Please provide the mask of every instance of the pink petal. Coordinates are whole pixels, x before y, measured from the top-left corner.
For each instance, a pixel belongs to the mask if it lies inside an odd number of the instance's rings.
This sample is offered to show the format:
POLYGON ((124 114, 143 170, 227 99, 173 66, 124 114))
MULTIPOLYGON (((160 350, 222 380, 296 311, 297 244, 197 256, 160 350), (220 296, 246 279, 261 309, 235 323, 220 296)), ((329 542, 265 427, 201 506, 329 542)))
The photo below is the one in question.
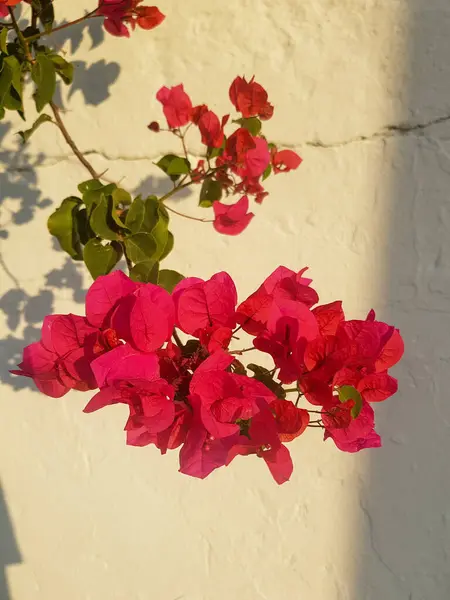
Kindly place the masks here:
POLYGON ((121 271, 115 271, 108 275, 98 277, 92 285, 87 294, 86 299, 86 315, 89 323, 96 327, 102 327, 107 326, 107 321, 118 301, 128 295, 132 294, 140 286, 129 278, 121 271))
POLYGON ((235 307, 237 299, 237 295, 233 280, 227 273, 222 272, 215 275, 209 280, 203 284, 197 284, 189 287, 177 296, 177 315, 178 325, 184 332, 196 335, 202 329, 216 325, 234 328, 236 323, 235 316, 235 307))
POLYGON ((137 290, 135 294, 136 300, 131 310, 129 319, 130 325, 131 338, 133 343, 136 348, 144 352, 151 352, 161 347, 165 342, 169 340, 172 334, 175 322, 175 312, 172 298, 168 292, 159 286, 151 284, 147 284, 137 290))
POLYGON ((106 18, 104 22, 104 27, 107 32, 116 37, 130 37, 130 33, 125 25, 120 19, 110 18, 106 18))
POLYGON ((269 451, 263 452, 262 456, 266 463, 275 481, 280 485, 290 480, 293 470, 293 462, 289 451, 287 447, 282 445, 275 451, 269 451))
POLYGON ((339 324, 345 319, 341 300, 328 304, 315 307, 312 311, 318 323, 319 331, 321 335, 335 335, 339 324))
POLYGON ((110 383, 116 381, 134 379, 153 380, 159 378, 159 361, 156 354, 143 354, 126 344, 117 347, 101 356, 92 362, 92 368, 99 388, 101 388, 110 383))
POLYGON ((108 387, 103 389, 96 393, 86 406, 83 411, 85 413, 91 413, 96 411, 106 406, 114 404, 121 402, 121 392, 117 389, 112 387, 108 387))
POLYGON ((84 345, 87 337, 90 335, 95 335, 99 330, 93 327, 87 322, 86 318, 78 315, 69 314, 67 315, 52 315, 45 317, 42 329, 42 344, 48 349, 55 352, 59 356, 63 356, 69 352, 78 349, 84 345))

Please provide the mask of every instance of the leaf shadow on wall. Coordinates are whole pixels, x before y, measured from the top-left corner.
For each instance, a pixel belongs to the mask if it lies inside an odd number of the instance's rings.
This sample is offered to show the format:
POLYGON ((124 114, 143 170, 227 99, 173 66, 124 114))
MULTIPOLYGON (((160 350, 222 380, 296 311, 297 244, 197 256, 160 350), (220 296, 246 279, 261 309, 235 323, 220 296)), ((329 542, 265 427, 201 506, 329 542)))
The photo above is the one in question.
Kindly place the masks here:
MULTIPOLYGON (((80 48, 83 41, 87 36, 90 40, 90 51, 96 48, 105 41, 105 31, 102 24, 103 19, 93 18, 54 33, 45 38, 45 43, 58 52, 69 43, 70 52, 66 59, 74 64, 74 80, 70 87, 69 100, 78 90, 84 97, 84 102, 89 105, 98 106, 110 96, 110 87, 117 79, 120 73, 120 65, 116 62, 107 62, 103 58, 91 64, 84 60, 73 60, 72 58, 80 48)), ((65 25, 68 21, 55 22, 54 28, 65 25)), ((56 104, 61 105, 56 96, 56 104)))
MULTIPOLYGON (((7 289, 9 280, 10 287, 0 298, 0 309, 5 315, 10 334, 0 340, 0 380, 15 389, 34 388, 32 380, 13 376, 8 372, 20 362, 23 346, 39 339, 42 320, 45 315, 53 312, 55 290, 72 289, 74 302, 83 302, 84 296, 82 275, 74 262, 68 257, 61 268, 51 270, 44 275, 41 288, 37 295, 31 296, 23 288, 14 274, 14 266, 6 264, 0 247, 0 275, 2 291, 7 289)), ((38 184, 37 170, 45 161, 45 155, 40 153, 34 157, 29 153, 26 146, 22 146, 18 136, 12 146, 6 146, 2 141, 13 133, 11 124, 3 121, 0 125, 0 246, 8 243, 9 232, 12 227, 24 225, 39 216, 41 210, 60 202, 61 198, 51 199, 42 194, 38 184)), ((120 68, 116 62, 107 62, 103 59, 89 65, 86 61, 74 61, 75 79, 69 94, 69 98, 77 91, 82 92, 86 104, 97 106, 110 97, 110 88, 119 76, 120 68)), ((69 41, 72 53, 77 53, 86 31, 91 41, 91 49, 97 47, 105 39, 101 19, 93 19, 53 34, 47 38, 49 45, 57 50, 69 41)), ((61 87, 59 84, 54 100, 58 106, 63 106, 61 87)), ((42 235, 48 235, 44 225, 42 235)), ((32 126, 27 122, 26 127, 32 126)))
POLYGON ((0 598, 3 600, 11 600, 12 598, 9 592, 9 587, 7 583, 6 568, 10 565, 20 564, 22 560, 21 554, 19 550, 8 511, 2 488, 0 483, 0 598))
POLYGON ((357 576, 352 599, 415 600, 448 600, 450 596, 450 418, 449 384, 450 346, 450 14, 447 0, 409 0, 409 56, 405 57, 404 78, 408 85, 401 97, 406 98, 404 111, 397 120, 405 122, 405 133, 384 141, 384 164, 379 166, 389 194, 384 210, 390 210, 385 253, 384 306, 377 312, 380 318, 399 327, 405 342, 405 356, 393 373, 399 380, 399 393, 377 408, 377 425, 385 446, 368 454, 369 466, 360 491, 359 546, 355 554, 357 576))
MULTIPOLYGON (((16 368, 21 359, 24 346, 39 340, 42 322, 45 316, 55 311, 55 301, 59 293, 70 293, 72 301, 80 305, 79 312, 83 314, 83 306, 86 290, 83 286, 83 272, 85 268, 82 263, 77 263, 64 254, 65 258, 61 267, 52 269, 43 274, 39 292, 33 295, 29 294, 14 272, 14 264, 7 263, 1 250, 8 242, 8 238, 11 228, 25 225, 35 218, 42 221, 41 235, 50 238, 45 226, 45 222, 40 215, 42 210, 53 204, 56 206, 62 198, 51 199, 42 194, 38 181, 38 169, 44 163, 45 155, 33 157, 28 154, 26 146, 22 147, 17 137, 17 148, 0 151, 0 165, 5 166, 0 171, 0 274, 2 293, 0 297, 0 310, 4 315, 8 334, 0 339, 0 381, 15 390, 26 388, 36 390, 33 381, 29 378, 13 376, 9 371, 16 368)), ((172 187, 170 180, 164 177, 156 177, 152 175, 143 179, 133 191, 134 195, 141 194, 145 197, 154 194, 160 196, 168 192, 172 187)), ((10 124, 0 124, 0 142, 11 129, 10 124)), ((185 188, 176 196, 181 201, 192 193, 185 188)), ((62 252, 57 241, 52 239, 54 252, 62 252)))

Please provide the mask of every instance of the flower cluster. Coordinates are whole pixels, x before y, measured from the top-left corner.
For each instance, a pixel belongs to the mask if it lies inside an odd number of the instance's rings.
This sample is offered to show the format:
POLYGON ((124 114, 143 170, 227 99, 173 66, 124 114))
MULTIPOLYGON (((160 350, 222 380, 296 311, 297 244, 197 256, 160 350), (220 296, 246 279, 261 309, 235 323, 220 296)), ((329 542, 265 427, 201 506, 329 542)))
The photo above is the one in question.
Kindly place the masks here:
POLYGON ((42 392, 53 397, 62 397, 69 389, 98 390, 84 410, 88 413, 118 402, 129 408, 125 427, 128 445, 137 446, 155 445, 162 453, 180 447, 180 472, 203 479, 218 467, 228 465, 239 455, 256 455, 264 460, 277 483, 281 484, 290 478, 293 467, 287 443, 304 433, 307 427, 324 429, 324 439, 331 438, 339 449, 349 452, 382 445, 375 428, 372 404, 384 400, 396 392, 398 382, 387 372, 403 355, 403 342, 398 330, 375 319, 373 311, 363 320, 346 320, 339 301, 320 306, 310 279, 285 267, 278 267, 254 293, 239 305, 234 280, 225 272, 215 274, 207 281, 197 278, 185 278, 169 293, 157 285, 135 283, 119 270, 98 278, 92 285, 86 297, 86 316, 52 315, 44 320, 41 340, 25 348, 22 362, 15 374, 31 377, 42 392), (254 364, 245 365, 237 358, 251 350, 264 352, 273 358, 273 370, 254 364), (254 338, 250 348, 231 350, 230 344, 242 330, 254 338), (294 393, 294 402, 286 398, 294 393))
POLYGON ((150 30, 161 24, 165 17, 156 6, 139 6, 143 0, 100 0, 97 14, 105 17, 104 24, 106 31, 112 35, 120 37, 129 37, 130 35, 127 25, 134 29, 136 25, 145 30, 150 30))
MULTIPOLYGON (((193 169, 188 160, 170 155, 159 165, 168 173, 173 173, 175 160, 187 169, 180 171, 190 176, 192 181, 202 183, 202 191, 200 195, 200 206, 214 207, 214 228, 222 234, 236 235, 244 230, 254 215, 248 211, 249 205, 248 195, 253 195, 258 204, 268 195, 261 183, 271 174, 295 170, 303 160, 292 150, 279 150, 262 135, 262 122, 272 117, 275 108, 269 103, 267 91, 252 78, 249 82, 238 75, 229 88, 229 97, 234 108, 240 113, 240 117, 231 122, 238 126, 228 136, 224 130, 230 119, 229 114, 220 117, 205 104, 194 105, 182 84, 170 88, 162 87, 157 94, 157 100, 162 104, 169 130, 183 140, 186 133, 192 125, 197 127, 206 150, 205 158, 198 161, 193 169), (219 202, 224 194, 242 196, 235 204, 219 202)), ((155 132, 161 131, 159 123, 155 121, 149 124, 149 129, 155 132)))

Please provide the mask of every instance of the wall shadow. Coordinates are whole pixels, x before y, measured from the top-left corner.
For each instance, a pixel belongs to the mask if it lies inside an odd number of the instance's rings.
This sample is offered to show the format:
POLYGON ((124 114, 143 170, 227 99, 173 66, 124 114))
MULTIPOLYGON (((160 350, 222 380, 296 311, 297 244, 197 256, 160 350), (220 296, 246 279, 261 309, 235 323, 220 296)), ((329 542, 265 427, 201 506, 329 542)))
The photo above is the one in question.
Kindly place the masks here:
POLYGON ((12 524, 8 512, 1 485, 0 483, 0 596, 1 600, 12 600, 7 582, 6 572, 6 568, 10 565, 18 564, 22 562, 22 558, 15 537, 12 524))
MULTIPOLYGON (((58 204, 60 199, 49 198, 41 192, 38 182, 38 170, 45 160, 45 154, 30 155, 27 145, 22 145, 19 137, 13 138, 14 131, 7 119, 0 124, 0 278, 1 284, 0 311, 5 314, 8 333, 0 341, 0 381, 16 390, 26 388, 35 389, 31 380, 12 376, 9 372, 21 359, 23 346, 39 339, 42 320, 46 314, 53 312, 55 290, 71 289, 74 302, 84 302, 83 278, 76 264, 68 256, 60 268, 51 270, 44 274, 40 291, 35 295, 28 294, 15 276, 13 264, 6 264, 2 251, 7 246, 10 228, 24 226, 33 219, 40 219, 40 211, 53 203, 58 204), (8 135, 8 144, 3 143, 8 135)), ((69 98, 76 92, 82 93, 86 104, 97 106, 110 97, 110 88, 121 72, 118 63, 101 60, 91 63, 85 60, 74 60, 75 71, 74 82, 69 91, 69 98)), ((57 50, 69 41, 71 51, 70 60, 79 49, 84 37, 91 40, 91 49, 101 44, 105 37, 101 19, 93 19, 48 36, 45 43, 57 50)), ((54 102, 63 107, 61 84, 58 84, 54 102)), ((21 14, 25 14, 22 6, 18 6, 16 10, 21 25, 26 25, 20 18, 21 14)), ((42 235, 48 235, 43 221, 42 235)), ((27 121, 25 128, 31 126, 31 121, 27 121)), ((60 21, 54 25, 61 25, 66 21, 60 21)))
POLYGON ((406 355, 394 373, 399 379, 399 393, 384 405, 377 407, 378 429, 383 436, 384 448, 369 453, 369 470, 360 488, 361 528, 356 560, 357 579, 353 595, 354 600, 449 600, 450 591, 450 324, 450 6, 446 0, 409 0, 410 20, 410 45, 405 77, 409 84, 407 106, 402 117, 407 131, 385 142, 385 161, 379 172, 391 174, 390 201, 387 205, 391 220, 386 260, 385 305, 378 313, 379 317, 399 327, 405 340, 406 355))

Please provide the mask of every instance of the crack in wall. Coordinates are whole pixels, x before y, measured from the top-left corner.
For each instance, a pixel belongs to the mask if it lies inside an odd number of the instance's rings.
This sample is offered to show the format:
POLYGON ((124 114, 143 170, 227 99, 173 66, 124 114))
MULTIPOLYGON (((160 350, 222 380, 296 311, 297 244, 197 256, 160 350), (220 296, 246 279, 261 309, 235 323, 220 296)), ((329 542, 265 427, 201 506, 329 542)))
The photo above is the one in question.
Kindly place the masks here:
MULTIPOLYGON (((326 143, 320 140, 312 140, 294 144, 279 142, 275 143, 279 147, 297 150, 306 148, 331 149, 338 149, 351 145, 361 143, 381 141, 396 137, 402 137, 412 135, 419 135, 428 128, 450 122, 450 115, 446 115, 432 119, 426 122, 413 124, 408 123, 384 126, 380 131, 370 134, 356 136, 342 141, 326 143)), ((82 153, 85 156, 97 156, 109 162, 117 161, 130 162, 138 162, 143 161, 152 162, 160 158, 163 152, 159 153, 155 156, 129 155, 113 155, 97 150, 90 149, 82 153)), ((68 161, 73 159, 74 155, 72 153, 46 157, 44 162, 37 167, 29 167, 25 165, 17 166, 12 166, 6 169, 7 172, 30 172, 37 168, 47 168, 52 167, 62 162, 68 161)), ((203 158, 205 155, 190 150, 189 155, 195 158, 203 158)), ((32 156, 28 157, 32 160, 32 156)))

